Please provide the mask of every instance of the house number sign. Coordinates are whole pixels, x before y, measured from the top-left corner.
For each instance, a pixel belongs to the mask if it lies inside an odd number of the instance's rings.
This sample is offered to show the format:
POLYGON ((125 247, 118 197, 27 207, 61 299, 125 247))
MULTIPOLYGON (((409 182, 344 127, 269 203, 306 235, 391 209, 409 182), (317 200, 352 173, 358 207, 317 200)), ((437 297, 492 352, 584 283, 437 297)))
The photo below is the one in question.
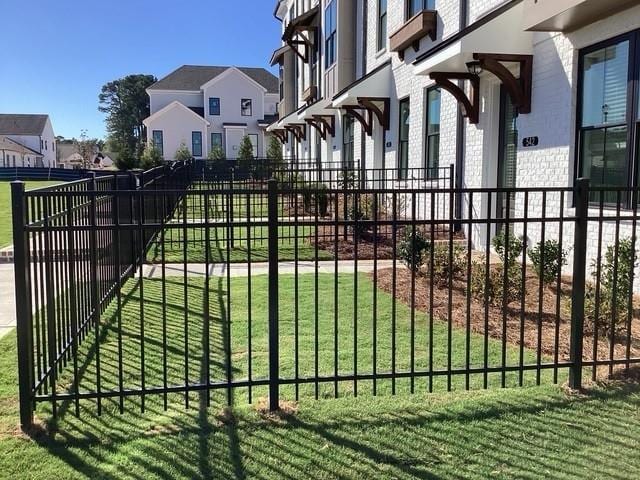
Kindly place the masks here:
POLYGON ((528 147, 533 147, 538 146, 539 142, 539 138, 536 136, 532 136, 534 137, 527 137, 523 139, 522 143, 523 147, 527 148, 528 147))

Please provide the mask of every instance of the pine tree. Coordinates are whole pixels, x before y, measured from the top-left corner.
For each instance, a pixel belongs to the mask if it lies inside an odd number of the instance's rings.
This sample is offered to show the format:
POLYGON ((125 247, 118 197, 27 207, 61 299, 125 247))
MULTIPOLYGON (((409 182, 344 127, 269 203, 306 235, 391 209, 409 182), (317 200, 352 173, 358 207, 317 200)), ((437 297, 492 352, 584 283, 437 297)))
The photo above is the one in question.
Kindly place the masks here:
POLYGON ((178 161, 188 161, 192 159, 193 157, 191 152, 188 148, 185 142, 183 141, 180 145, 178 149, 175 154, 175 160, 178 161))
POLYGON ((249 161, 254 160, 254 150, 253 145, 249 137, 245 135, 242 139, 239 147, 238 158, 239 161, 249 161))

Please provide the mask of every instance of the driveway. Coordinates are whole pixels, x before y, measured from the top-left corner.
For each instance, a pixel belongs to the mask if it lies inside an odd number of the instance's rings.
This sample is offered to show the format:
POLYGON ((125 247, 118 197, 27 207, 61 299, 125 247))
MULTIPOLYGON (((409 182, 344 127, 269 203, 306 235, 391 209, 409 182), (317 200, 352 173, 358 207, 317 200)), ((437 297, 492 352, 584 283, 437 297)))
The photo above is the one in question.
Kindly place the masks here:
POLYGON ((16 325, 15 296, 14 271, 13 264, 0 264, 0 338, 4 336, 13 329, 16 325))

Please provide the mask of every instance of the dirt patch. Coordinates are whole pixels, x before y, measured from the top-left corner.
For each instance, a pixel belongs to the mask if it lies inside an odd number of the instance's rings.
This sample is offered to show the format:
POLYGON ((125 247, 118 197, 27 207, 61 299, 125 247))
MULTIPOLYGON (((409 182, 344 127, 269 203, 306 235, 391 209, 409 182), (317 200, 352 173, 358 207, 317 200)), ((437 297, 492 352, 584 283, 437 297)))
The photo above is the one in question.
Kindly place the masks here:
MULTIPOLYGON (((432 290, 429 277, 425 275, 415 275, 415 309, 429 314, 433 308, 433 317, 446 322, 449 317, 449 302, 451 302, 451 323, 457 327, 466 328, 468 323, 471 331, 483 335, 486 331, 491 338, 501 340, 505 338, 510 345, 524 345, 527 349, 537 350, 539 344, 542 354, 550 356, 558 355, 558 360, 569 360, 571 313, 571 280, 563 276, 559 297, 555 286, 543 286, 541 291, 537 275, 528 272, 524 292, 524 310, 521 299, 510 302, 504 311, 499 305, 485 305, 484 301, 468 293, 466 278, 455 278, 452 282, 452 289, 434 282, 432 290), (429 301, 433 295, 433 306, 429 301)), ((410 306, 412 299, 412 272, 405 268, 398 268, 396 275, 396 298, 410 306)), ((630 357, 640 357, 640 319, 635 311, 631 332, 630 357)), ((378 272, 377 286, 391 295, 393 283, 393 269, 383 269, 378 272)), ((591 361, 593 357, 595 335, 587 325, 584 337, 584 361, 591 361)), ((598 335, 598 360, 607 360, 610 356, 610 343, 608 338, 598 335)), ((614 359, 626 358, 627 338, 614 341, 614 359)))
POLYGON ((296 402, 280 400, 279 403, 280 409, 273 412, 269 410, 269 405, 268 398, 264 397, 260 397, 257 402, 255 408, 261 417, 270 421, 281 422, 294 415, 298 413, 298 405, 296 402))

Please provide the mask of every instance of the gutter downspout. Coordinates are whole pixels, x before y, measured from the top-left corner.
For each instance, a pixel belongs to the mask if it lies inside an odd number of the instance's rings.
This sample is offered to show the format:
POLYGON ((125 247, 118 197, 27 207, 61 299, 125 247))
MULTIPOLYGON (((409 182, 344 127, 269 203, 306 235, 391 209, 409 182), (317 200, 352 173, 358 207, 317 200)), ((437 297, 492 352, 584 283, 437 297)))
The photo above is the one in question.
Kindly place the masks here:
MULTIPOLYGON (((367 65, 367 46, 368 14, 368 0, 362 0, 363 15, 362 30, 362 47, 361 74, 362 76, 366 75, 367 65)), ((360 175, 361 179, 361 187, 366 188, 366 180, 365 176, 366 168, 366 145, 367 137, 363 129, 361 127, 361 159, 360 163, 361 173, 360 175)))

